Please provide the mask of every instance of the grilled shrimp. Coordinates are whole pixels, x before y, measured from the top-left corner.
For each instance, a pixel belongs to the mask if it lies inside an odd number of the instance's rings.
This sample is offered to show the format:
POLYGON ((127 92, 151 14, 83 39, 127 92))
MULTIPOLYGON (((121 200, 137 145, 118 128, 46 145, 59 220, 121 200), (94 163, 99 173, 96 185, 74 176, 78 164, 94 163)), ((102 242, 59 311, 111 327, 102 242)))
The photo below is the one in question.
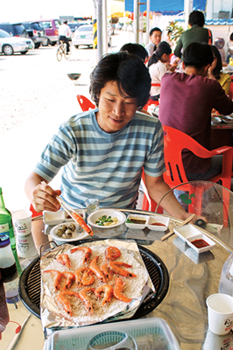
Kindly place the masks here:
POLYGON ((93 236, 93 232, 92 230, 86 223, 81 216, 76 213, 77 212, 72 212, 71 216, 89 235, 93 236))
POLYGON ((109 264, 110 269, 116 274, 129 278, 137 277, 136 275, 130 272, 125 270, 118 266, 131 267, 133 266, 122 262, 110 261, 109 264))
POLYGON ((64 265, 69 268, 71 267, 71 264, 68 254, 60 253, 62 254, 59 254, 56 258, 57 261, 63 265, 64 265))
POLYGON ((71 303, 67 298, 68 297, 75 297, 79 298, 79 294, 77 292, 71 291, 61 291, 57 296, 57 300, 63 307, 66 312, 69 316, 72 316, 72 312, 71 303))
POLYGON ((132 299, 126 297, 123 293, 124 288, 124 284, 120 277, 116 278, 115 285, 113 292, 114 297, 119 300, 124 302, 128 302, 127 303, 131 301, 132 299))
POLYGON ((99 256, 98 256, 93 259, 92 260, 89 266, 90 270, 97 276, 97 278, 101 280, 101 282, 102 282, 106 283, 106 279, 103 272, 97 264, 97 263, 99 256))
POLYGON ((106 247, 105 253, 105 257, 107 261, 110 260, 114 260, 118 258, 121 254, 120 250, 117 247, 111 246, 107 248, 106 247))
POLYGON ((75 276, 72 272, 68 271, 63 272, 62 274, 66 279, 65 286, 62 288, 65 290, 70 288, 72 284, 75 280, 75 276))
POLYGON ((79 296, 80 298, 85 304, 87 311, 92 315, 93 315, 93 311, 94 313, 92 306, 93 306, 89 296, 88 295, 89 292, 91 292, 95 293, 95 289, 88 287, 84 289, 79 292, 79 296))
POLYGON ((112 300, 113 292, 113 287, 110 285, 104 284, 106 285, 99 286, 95 291, 95 295, 98 297, 100 297, 102 292, 104 292, 104 298, 102 304, 103 305, 104 305, 112 300))
POLYGON ((91 270, 90 269, 85 267, 80 267, 82 268, 77 269, 74 273, 77 285, 79 286, 81 285, 88 286, 94 283, 95 279, 93 275, 91 270))
POLYGON ((44 273, 50 273, 55 277, 54 282, 54 286, 56 290, 59 290, 60 288, 60 282, 62 278, 62 273, 59 271, 51 269, 52 270, 45 270, 44 273))
POLYGON ((83 263, 84 265, 88 260, 89 262, 90 257, 92 253, 92 252, 91 248, 87 247, 76 247, 74 248, 73 248, 69 251, 73 254, 75 251, 80 250, 84 252, 84 256, 83 263))
POLYGON ((112 273, 110 268, 108 264, 104 264, 100 266, 101 271, 103 272, 105 276, 108 281, 112 279, 112 273))

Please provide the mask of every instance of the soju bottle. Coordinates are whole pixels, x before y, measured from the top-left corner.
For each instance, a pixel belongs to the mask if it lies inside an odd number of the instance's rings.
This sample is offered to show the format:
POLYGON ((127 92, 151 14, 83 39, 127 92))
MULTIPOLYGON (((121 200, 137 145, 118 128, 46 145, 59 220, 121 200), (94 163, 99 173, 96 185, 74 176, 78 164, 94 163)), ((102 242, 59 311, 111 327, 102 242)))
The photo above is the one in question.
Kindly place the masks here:
POLYGON ((22 273, 22 269, 20 265, 16 248, 16 241, 12 222, 12 218, 11 214, 9 210, 5 208, 5 205, 2 193, 2 189, 0 186, 0 242, 3 243, 8 240, 10 239, 10 242, 11 248, 14 258, 17 270, 19 275, 22 273))

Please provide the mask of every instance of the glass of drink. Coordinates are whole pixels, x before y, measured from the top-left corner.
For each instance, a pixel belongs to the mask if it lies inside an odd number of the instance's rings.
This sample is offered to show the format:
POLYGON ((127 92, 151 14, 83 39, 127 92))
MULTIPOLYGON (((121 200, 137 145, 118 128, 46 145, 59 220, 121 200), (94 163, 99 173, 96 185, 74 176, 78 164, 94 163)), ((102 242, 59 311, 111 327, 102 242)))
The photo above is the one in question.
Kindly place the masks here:
POLYGON ((87 215, 89 215, 96 210, 99 209, 99 200, 95 198, 89 198, 85 200, 87 212, 87 215))

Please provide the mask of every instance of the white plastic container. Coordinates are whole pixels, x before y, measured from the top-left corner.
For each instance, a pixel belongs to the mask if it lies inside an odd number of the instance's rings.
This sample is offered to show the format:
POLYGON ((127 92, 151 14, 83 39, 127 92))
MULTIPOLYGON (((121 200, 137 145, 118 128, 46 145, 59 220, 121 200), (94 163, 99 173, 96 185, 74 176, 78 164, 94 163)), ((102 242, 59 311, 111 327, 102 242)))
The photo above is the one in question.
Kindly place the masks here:
POLYGON ((163 349, 172 350, 180 350, 180 347, 173 333, 165 320, 155 317, 150 318, 145 318, 137 320, 131 320, 90 326, 64 330, 54 332, 47 340, 46 349, 86 350, 89 342, 94 336, 103 332, 113 330, 127 333, 134 339, 137 344, 138 350, 159 350, 163 349))

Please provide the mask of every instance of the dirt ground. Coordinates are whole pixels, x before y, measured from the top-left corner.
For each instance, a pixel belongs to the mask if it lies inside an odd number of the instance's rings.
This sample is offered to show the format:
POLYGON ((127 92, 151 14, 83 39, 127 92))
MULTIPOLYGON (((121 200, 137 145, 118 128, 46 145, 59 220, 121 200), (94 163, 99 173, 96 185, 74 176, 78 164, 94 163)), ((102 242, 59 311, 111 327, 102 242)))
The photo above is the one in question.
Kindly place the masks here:
MULTIPOLYGON (((56 61, 56 54, 57 46, 53 47, 49 46, 30 51, 25 55, 18 54, 11 56, 0 55, 0 154, 1 160, 0 185, 3 189, 6 206, 11 210, 16 210, 28 207, 28 201, 24 192, 24 182, 33 169, 38 160, 43 149, 59 125, 75 114, 82 112, 76 97, 78 93, 88 97, 89 79, 90 74, 97 62, 97 55, 96 50, 86 48, 76 49, 72 46, 72 54, 68 61, 63 58, 61 62, 56 61), (75 82, 68 78, 67 73, 81 73, 79 80, 75 82)), ((112 45, 108 50, 115 53, 125 42, 133 42, 133 32, 117 32, 112 38, 112 45)), ((54 186, 56 187, 56 180, 54 186)))

